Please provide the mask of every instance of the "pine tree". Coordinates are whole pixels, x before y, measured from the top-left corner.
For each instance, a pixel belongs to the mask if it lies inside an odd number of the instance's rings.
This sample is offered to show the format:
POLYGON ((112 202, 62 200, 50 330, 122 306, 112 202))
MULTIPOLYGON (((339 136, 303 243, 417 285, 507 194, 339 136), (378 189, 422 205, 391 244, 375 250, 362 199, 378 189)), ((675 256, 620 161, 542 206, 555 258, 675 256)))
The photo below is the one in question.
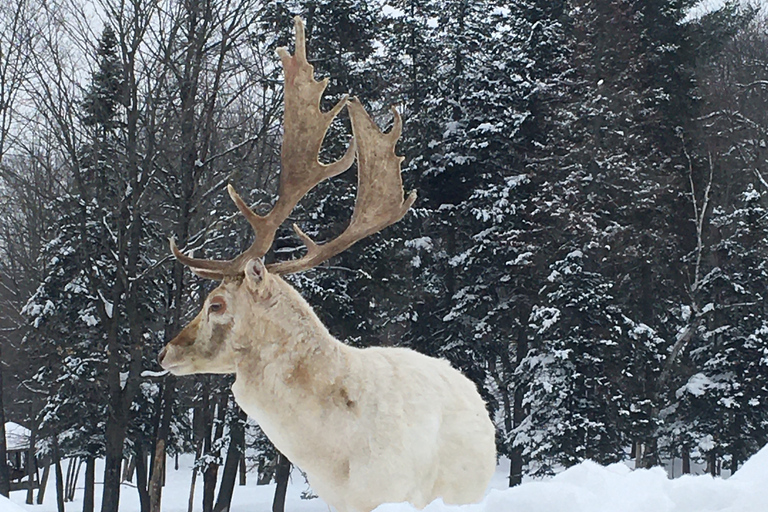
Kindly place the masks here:
POLYGON ((530 351, 520 365, 520 371, 531 375, 529 389, 524 400, 530 412, 524 424, 516 431, 515 444, 523 446, 527 456, 542 466, 535 471, 549 471, 558 464, 569 466, 589 458, 605 463, 623 459, 626 440, 622 431, 617 428, 619 412, 625 401, 620 384, 619 348, 623 340, 620 331, 614 328, 622 319, 611 294, 612 284, 598 273, 590 270, 591 263, 579 249, 570 252, 551 266, 547 289, 543 292, 542 303, 533 307, 531 322, 535 332, 530 351))
MULTIPOLYGON (((26 310, 41 328, 35 335, 45 337, 62 353, 73 357, 53 364, 54 376, 59 372, 63 380, 53 380, 50 408, 67 406, 66 396, 81 384, 85 396, 98 389, 87 411, 96 416, 89 421, 101 430, 87 433, 88 437, 101 436, 100 441, 91 443, 93 455, 101 452, 101 443, 106 460, 104 510, 117 506, 120 467, 134 399, 140 399, 140 374, 144 363, 146 341, 151 340, 159 318, 156 307, 161 303, 159 290, 152 279, 143 279, 143 273, 154 264, 155 249, 151 245, 159 235, 158 223, 144 215, 141 191, 150 175, 141 173, 137 156, 138 106, 126 101, 125 80, 126 69, 113 30, 106 28, 99 42, 98 65, 82 103, 81 125, 83 137, 70 162, 71 178, 69 189, 56 207, 60 218, 56 236, 43 256, 47 258, 47 277, 26 310), (59 336, 61 330, 74 331, 83 324, 87 327, 73 336, 59 336)), ((64 421, 72 416, 61 415, 64 421)))
POLYGON ((120 179, 115 172, 116 156, 122 153, 116 130, 119 126, 122 79, 116 60, 116 39, 113 31, 107 27, 101 37, 99 47, 99 70, 94 72, 91 86, 83 102, 83 124, 93 129, 91 141, 82 147, 80 157, 81 168, 75 174, 71 190, 54 205, 59 214, 56 237, 43 250, 40 257, 47 261, 47 276, 24 310, 36 328, 29 336, 48 348, 41 353, 47 354, 36 377, 40 383, 52 386, 41 425, 49 433, 69 431, 68 442, 59 443, 65 454, 82 455, 92 458, 103 454, 107 387, 105 379, 107 343, 106 332, 115 318, 116 310, 104 291, 117 279, 111 248, 116 244, 114 203, 120 195, 120 179))
POLYGON ((697 37, 713 56, 703 61, 699 69, 702 116, 706 121, 687 139, 688 157, 689 196, 696 218, 697 236, 696 247, 683 260, 691 269, 692 280, 690 305, 682 308, 688 324, 697 326, 690 340, 691 348, 681 361, 672 405, 666 413, 667 424, 662 431, 671 454, 706 461, 713 474, 724 460, 733 470, 761 444, 762 420, 753 404, 762 400, 761 379, 754 370, 763 339, 762 332, 764 271, 756 262, 765 256, 765 248, 762 242, 765 226, 758 220, 765 203, 760 190, 766 189, 754 164, 763 121, 760 106, 766 98, 757 90, 746 91, 742 86, 763 78, 764 70, 756 63, 766 59, 760 43, 755 44, 754 10, 730 4, 700 20, 697 37), (719 37, 703 38, 706 31, 719 37))

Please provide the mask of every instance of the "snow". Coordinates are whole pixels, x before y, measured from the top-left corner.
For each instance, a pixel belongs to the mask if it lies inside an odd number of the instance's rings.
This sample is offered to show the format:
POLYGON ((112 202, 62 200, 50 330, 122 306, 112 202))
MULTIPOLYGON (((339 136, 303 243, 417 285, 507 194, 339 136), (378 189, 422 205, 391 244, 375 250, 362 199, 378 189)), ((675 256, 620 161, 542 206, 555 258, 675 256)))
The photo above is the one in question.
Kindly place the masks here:
POLYGON ((6 450, 26 450, 29 446, 29 439, 31 435, 30 430, 14 422, 5 422, 6 442, 6 450))
POLYGON ((15 504, 8 499, 0 495, 0 512, 27 512, 27 510, 15 504))
POLYGON ((530 325, 536 328, 538 333, 544 333, 559 321, 561 314, 560 310, 556 308, 539 306, 535 305, 532 310, 531 317, 531 321, 536 323, 530 325))
POLYGON ((750 184, 748 187, 747 191, 742 194, 742 200, 745 202, 758 201, 761 196, 760 192, 754 189, 754 187, 750 184))
POLYGON ((405 241, 405 246, 411 248, 419 250, 430 251, 433 249, 433 240, 429 237, 419 237, 414 239, 405 241))
POLYGON ((104 305, 106 314, 111 320, 113 313, 113 309, 114 305, 109 301, 105 298, 101 290, 98 291, 99 296, 102 301, 104 305))
MULTIPOLYGON (((714 478, 708 475, 688 475, 675 479, 669 479, 664 468, 633 470, 621 463, 604 467, 590 461, 579 464, 548 480, 528 482, 511 489, 492 489, 481 504, 451 507, 437 500, 425 508, 423 512, 511 512, 515 511, 536 512, 765 512, 768 500, 768 446, 753 457, 729 479, 714 478)), ((407 504, 388 504, 377 507, 376 512, 413 512, 417 509, 407 504)))
POLYGON ((402 18, 406 15, 404 11, 396 7, 389 4, 386 4, 381 7, 383 15, 393 18, 402 18))
POLYGON ((87 326, 91 327, 95 326, 99 324, 99 320, 93 315, 89 313, 85 313, 87 314, 81 314, 80 318, 87 326))
POLYGON ((155 378, 162 377, 168 374, 169 374, 169 370, 155 371, 146 370, 141 373, 141 377, 144 378, 155 378))
POLYGON ((531 258, 535 255, 531 252, 527 251, 520 254, 513 260, 505 262, 505 265, 510 266, 526 266, 531 264, 531 258))
POLYGON ((682 387, 676 391, 676 397, 679 398, 686 392, 698 397, 703 395, 708 389, 716 388, 717 384, 712 381, 709 377, 702 373, 696 373, 690 377, 687 383, 682 387))
MULTIPOLYGON (((671 480, 663 468, 633 470, 621 463, 604 467, 590 461, 572 467, 552 478, 528 481, 514 488, 505 488, 509 461, 503 461, 491 483, 491 488, 482 502, 474 505, 454 506, 446 505, 439 500, 427 506, 424 512, 703 512, 765 512, 768 497, 768 446, 749 459, 730 479, 714 478, 708 475, 687 475, 671 480)), ((172 459, 168 464, 167 483, 163 492, 163 512, 186 512, 192 456, 182 456, 180 471, 174 471, 172 459)), ((251 473, 246 487, 236 486, 230 512, 245 512, 270 509, 275 485, 255 486, 255 476, 251 473)), ((286 512, 327 512, 328 508, 321 499, 303 500, 301 494, 309 490, 300 472, 294 470, 288 490, 286 512)), ((13 492, 11 498, 16 505, 0 498, 0 512, 19 512, 23 511, 54 512, 56 508, 54 483, 51 477, 44 505, 23 506, 26 495, 24 491, 13 492)), ((121 512, 139 511, 138 495, 132 484, 125 484, 121 491, 121 512)), ((375 512, 416 512, 410 504, 385 504, 377 508, 375 512)), ((80 510, 82 506, 82 486, 79 487, 74 503, 67 503, 67 510, 80 510)), ((195 511, 200 511, 201 481, 199 477, 195 494, 195 511)), ((97 502, 101 491, 97 488, 97 502)))

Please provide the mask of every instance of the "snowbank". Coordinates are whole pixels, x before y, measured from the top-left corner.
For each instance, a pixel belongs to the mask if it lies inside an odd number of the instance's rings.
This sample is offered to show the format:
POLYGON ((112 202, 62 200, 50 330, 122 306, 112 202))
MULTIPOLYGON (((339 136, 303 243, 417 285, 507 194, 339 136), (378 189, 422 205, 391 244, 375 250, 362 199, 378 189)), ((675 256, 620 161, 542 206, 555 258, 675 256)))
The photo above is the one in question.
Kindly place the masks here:
MULTIPOLYGON (((672 480, 668 478, 665 470, 661 468, 633 471, 623 464, 616 464, 605 467, 589 461, 573 467, 549 480, 525 483, 512 489, 491 490, 482 503, 474 505, 448 506, 437 500, 425 508, 424 512, 686 512, 765 512, 768 508, 768 447, 765 447, 730 478, 726 480, 705 475, 694 476, 688 475, 672 480)), ((377 507, 376 512, 415 512, 415 508, 407 504, 388 504, 377 507)))
POLYGON ((8 499, 1 495, 0 496, 0 512, 26 512, 28 511, 19 506, 13 503, 8 499))

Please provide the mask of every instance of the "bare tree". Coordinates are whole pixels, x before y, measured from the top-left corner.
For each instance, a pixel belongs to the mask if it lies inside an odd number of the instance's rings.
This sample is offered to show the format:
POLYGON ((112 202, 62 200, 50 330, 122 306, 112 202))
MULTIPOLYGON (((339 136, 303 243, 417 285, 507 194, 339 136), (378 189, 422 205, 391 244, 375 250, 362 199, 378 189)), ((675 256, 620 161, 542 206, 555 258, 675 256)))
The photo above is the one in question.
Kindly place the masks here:
MULTIPOLYGON (((30 0, 14 0, 0 4, 0 193, 4 199, 21 191, 16 186, 23 177, 18 175, 10 168, 7 156, 14 146, 13 139, 18 126, 17 112, 29 69, 28 56, 34 45, 34 38, 28 24, 34 2, 30 0)), ((13 228, 7 227, 0 236, 0 253, 3 261, 0 273, 0 345, 10 348, 18 338, 23 322, 19 322, 18 311, 26 298, 29 282, 18 282, 25 274, 13 273, 14 258, 22 255, 13 253, 19 247, 18 240, 7 236, 13 228)), ((10 486, 6 454, 5 411, 3 399, 4 384, 2 364, 10 353, 7 349, 4 354, 0 353, 0 493, 8 497, 10 486)), ((0 215, 5 223, 24 221, 7 208, 3 207, 0 215)), ((31 239, 26 237, 22 239, 27 242, 31 239)), ((3 206, 7 206, 7 201, 3 200, 3 206)))

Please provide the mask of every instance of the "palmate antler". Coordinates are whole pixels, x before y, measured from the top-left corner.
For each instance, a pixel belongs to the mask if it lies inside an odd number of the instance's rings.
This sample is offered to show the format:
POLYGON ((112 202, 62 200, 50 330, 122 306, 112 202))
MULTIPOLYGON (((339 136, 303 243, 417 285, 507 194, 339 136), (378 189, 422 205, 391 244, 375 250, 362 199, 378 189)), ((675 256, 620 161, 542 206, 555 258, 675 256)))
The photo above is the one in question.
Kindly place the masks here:
POLYGON ((303 21, 297 16, 294 20, 296 35, 295 55, 290 55, 286 48, 278 49, 285 75, 284 95, 285 99, 284 134, 281 155, 282 168, 277 200, 271 211, 264 217, 254 213, 229 184, 228 193, 253 228, 255 240, 247 250, 232 260, 210 260, 193 258, 183 254, 171 239, 171 249, 177 260, 202 277, 218 279, 241 274, 248 259, 263 257, 272 245, 277 230, 301 199, 320 182, 346 171, 358 159, 358 184, 355 208, 349 226, 340 236, 324 244, 316 244, 294 224, 294 230, 304 243, 307 251, 303 258, 271 264, 266 268, 273 273, 284 274, 299 272, 314 267, 345 250, 358 241, 400 220, 416 199, 415 190, 405 198, 399 166, 404 158, 395 154, 395 145, 400 136, 403 122, 394 108, 394 125, 387 134, 381 132, 358 101, 345 96, 328 112, 320 112, 320 101, 328 82, 327 78, 319 82, 314 79, 314 67, 307 62, 303 21), (344 106, 348 106, 352 126, 353 138, 344 156, 337 161, 327 165, 317 161, 321 145, 330 124, 344 106))

